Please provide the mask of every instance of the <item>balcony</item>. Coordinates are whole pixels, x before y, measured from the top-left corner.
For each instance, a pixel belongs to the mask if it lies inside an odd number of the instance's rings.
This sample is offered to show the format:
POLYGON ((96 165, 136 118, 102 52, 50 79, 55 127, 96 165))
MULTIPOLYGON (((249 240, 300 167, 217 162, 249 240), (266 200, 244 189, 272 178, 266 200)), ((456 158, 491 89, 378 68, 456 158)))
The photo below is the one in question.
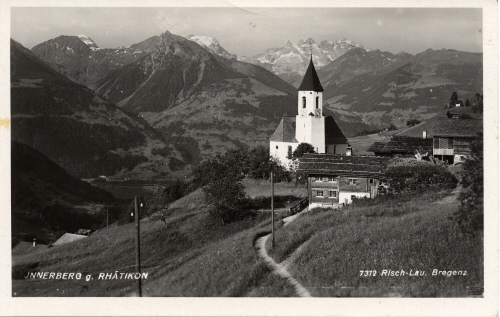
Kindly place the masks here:
POLYGON ((454 150, 452 149, 442 149, 434 148, 433 151, 433 155, 454 155, 454 150))

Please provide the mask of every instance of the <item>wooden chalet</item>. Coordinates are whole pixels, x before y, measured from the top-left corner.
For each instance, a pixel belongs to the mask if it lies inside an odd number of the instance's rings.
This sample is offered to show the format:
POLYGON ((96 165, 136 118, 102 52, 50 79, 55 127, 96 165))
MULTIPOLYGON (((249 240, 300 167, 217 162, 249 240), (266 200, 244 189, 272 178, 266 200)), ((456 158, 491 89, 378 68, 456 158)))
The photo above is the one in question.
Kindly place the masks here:
POLYGON ((354 197, 359 198, 365 197, 372 198, 376 197, 380 178, 384 175, 387 163, 390 158, 384 157, 366 156, 333 155, 331 154, 304 154, 299 163, 298 172, 306 174, 308 181, 308 188, 309 208, 320 207, 328 207, 337 208, 340 206, 351 203, 354 197))
POLYGON ((425 138, 393 135, 389 142, 376 142, 369 147, 367 151, 372 152, 377 156, 381 156, 394 157, 401 156, 405 157, 410 156, 414 156, 417 151, 422 154, 428 152, 429 154, 432 153, 432 146, 433 140, 430 138, 425 138))
POLYGON ((475 119, 479 116, 471 115, 472 114, 457 116, 451 114, 451 116, 447 118, 440 118, 436 123, 432 129, 433 137, 433 156, 439 159, 448 161, 448 163, 453 164, 459 163, 467 157, 471 155, 471 144, 483 128, 483 119, 475 119))

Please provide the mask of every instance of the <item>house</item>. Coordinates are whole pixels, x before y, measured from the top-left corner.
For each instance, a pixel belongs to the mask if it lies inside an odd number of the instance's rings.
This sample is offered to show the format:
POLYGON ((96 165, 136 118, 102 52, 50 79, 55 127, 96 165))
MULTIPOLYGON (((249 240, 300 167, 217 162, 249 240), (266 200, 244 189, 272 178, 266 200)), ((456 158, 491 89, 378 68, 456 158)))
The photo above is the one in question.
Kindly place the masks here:
POLYGON ((427 153, 432 154, 432 146, 433 142, 432 138, 414 137, 394 135, 391 138, 389 142, 376 142, 369 147, 367 151, 372 152, 377 156, 381 156, 394 157, 399 156, 406 157, 410 156, 413 157, 417 151, 422 154, 427 153))
POLYGON ((389 157, 336 155, 328 154, 304 154, 300 160, 297 172, 306 174, 308 187, 309 208, 320 207, 328 207, 337 208, 340 206, 351 203, 353 198, 360 198, 364 197, 373 198, 377 196, 380 179, 384 174, 389 157))
POLYGON ((471 155, 471 145, 478 133, 482 132, 483 124, 483 120, 476 114, 464 114, 456 115, 451 112, 449 117, 439 119, 432 128, 433 138, 433 156, 439 159, 448 161, 451 164, 456 164, 461 162, 467 157, 471 155))
POLYGON ((288 157, 290 156, 300 143, 308 143, 312 145, 317 153, 345 154, 348 146, 346 137, 331 116, 325 116, 323 112, 322 93, 324 91, 317 74, 311 57, 310 63, 301 84, 298 89, 298 101, 297 105, 298 113, 296 116, 287 116, 283 117, 274 133, 270 138, 270 155, 278 159, 286 166, 289 161, 288 157))
POLYGON ((56 246, 65 244, 77 241, 88 237, 84 235, 65 233, 65 234, 61 236, 58 240, 53 243, 52 246, 56 246))

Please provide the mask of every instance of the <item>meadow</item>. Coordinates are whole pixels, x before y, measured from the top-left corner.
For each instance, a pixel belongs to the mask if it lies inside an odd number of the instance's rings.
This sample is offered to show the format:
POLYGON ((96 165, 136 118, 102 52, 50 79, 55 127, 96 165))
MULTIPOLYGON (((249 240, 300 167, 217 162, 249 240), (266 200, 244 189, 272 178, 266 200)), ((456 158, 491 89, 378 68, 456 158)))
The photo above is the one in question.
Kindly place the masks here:
POLYGON ((272 248, 269 241, 267 245, 268 251, 275 261, 287 264, 290 273, 314 296, 337 297, 464 297, 468 296, 468 288, 482 287, 484 282, 482 245, 472 238, 463 235, 455 226, 451 218, 459 203, 449 191, 421 193, 415 196, 382 201, 369 206, 353 207, 340 210, 313 210, 303 215, 289 225, 276 231, 276 248, 272 248), (453 276, 433 275, 433 271, 467 271, 467 275, 453 276), (405 276, 383 276, 383 270, 406 271, 405 276), (425 272, 423 276, 415 275, 416 271, 425 272))
MULTIPOLYGON (((270 254, 276 261, 284 263, 293 277, 306 287, 313 296, 342 297, 392 296, 413 297, 464 297, 468 295, 467 287, 483 286, 481 245, 459 233, 449 218, 459 205, 452 193, 448 190, 395 199, 373 201, 372 205, 354 206, 340 210, 315 209, 301 215, 284 228, 280 216, 276 217, 276 248, 267 247, 270 254), (426 271, 426 276, 384 277, 379 275, 384 270, 426 271), (432 276, 432 269, 468 271, 466 276, 432 276), (359 274, 365 270, 377 270, 377 276, 365 277, 359 274)), ((247 218, 223 225, 209 217, 203 190, 198 190, 170 204, 170 215, 166 223, 148 218, 141 220, 141 258, 142 272, 149 274, 142 284, 143 296, 238 297, 279 297, 296 296, 294 289, 288 282, 272 273, 255 252, 254 241, 259 237, 270 232, 270 215, 267 209, 258 210, 247 218)), ((136 281, 129 279, 98 279, 99 274, 135 273, 135 227, 132 223, 121 226, 114 224, 107 229, 98 230, 89 237, 69 244, 13 255, 13 296, 136 296, 136 281), (28 272, 79 272, 83 276, 81 280, 49 280, 24 278, 28 272), (84 280, 88 274, 92 277, 89 281, 84 280)), ((276 184, 278 208, 284 208, 303 197, 305 188, 288 183, 276 184)), ((259 204, 268 204, 270 192, 268 183, 244 180, 246 190, 259 204)))

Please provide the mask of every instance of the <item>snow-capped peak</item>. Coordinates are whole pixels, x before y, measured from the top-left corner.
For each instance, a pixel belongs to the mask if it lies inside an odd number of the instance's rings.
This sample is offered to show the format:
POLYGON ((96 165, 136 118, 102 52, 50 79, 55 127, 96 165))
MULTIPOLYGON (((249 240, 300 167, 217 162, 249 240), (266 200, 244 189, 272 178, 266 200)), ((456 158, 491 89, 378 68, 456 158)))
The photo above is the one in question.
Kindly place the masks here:
POLYGON ((218 47, 219 46, 219 42, 215 39, 207 36, 202 36, 190 35, 186 38, 188 39, 196 42, 201 45, 206 47, 210 47, 212 44, 214 47, 218 47))
POLYGON ((201 46, 218 55, 228 58, 237 58, 237 56, 233 54, 231 54, 221 47, 217 39, 206 36, 189 35, 185 38, 187 39, 195 42, 201 46))
POLYGON ((78 38, 84 43, 92 50, 98 50, 99 48, 93 40, 87 36, 83 34, 80 34, 79 36, 78 34, 78 38))

